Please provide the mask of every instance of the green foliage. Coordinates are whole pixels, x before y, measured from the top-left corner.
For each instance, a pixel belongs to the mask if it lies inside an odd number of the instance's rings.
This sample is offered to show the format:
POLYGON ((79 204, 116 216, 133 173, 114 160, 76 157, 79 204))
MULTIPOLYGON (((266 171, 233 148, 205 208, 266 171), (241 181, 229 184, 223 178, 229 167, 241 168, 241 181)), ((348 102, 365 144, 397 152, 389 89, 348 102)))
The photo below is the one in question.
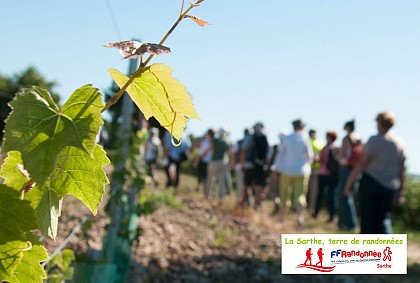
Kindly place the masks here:
POLYGON ((41 283, 45 277, 45 273, 44 268, 39 263, 48 259, 48 255, 43 245, 36 240, 35 236, 32 236, 32 248, 29 250, 24 252, 21 264, 17 266, 13 276, 12 282, 37 282, 41 283))
MULTIPOLYGON (((143 72, 127 87, 127 91, 132 99, 144 114, 146 119, 154 116, 161 125, 170 132, 176 139, 180 139, 188 118, 192 118, 199 119, 198 115, 195 110, 185 86, 171 76, 172 68, 161 64, 153 64, 152 66, 145 68, 143 72)), ((110 68, 109 72, 118 86, 122 87, 129 81, 128 77, 116 70, 110 68)))
POLYGON ((11 280, 14 273, 17 267, 21 264, 23 256, 23 251, 30 248, 30 244, 26 242, 22 241, 10 241, 0 244, 0 278, 3 280, 11 280))
POLYGON ((0 187, 0 280, 6 280, 12 282, 42 282, 45 277, 45 273, 40 264, 41 261, 46 260, 48 256, 45 250, 31 234, 31 230, 36 229, 37 227, 33 208, 31 207, 30 202, 19 198, 19 192, 3 184, 0 187))
MULTIPOLYGON (((172 68, 161 64, 147 65, 157 51, 146 50, 150 55, 129 78, 112 69, 110 73, 121 89, 104 106, 100 92, 88 84, 76 90, 62 107, 58 105, 58 98, 49 91, 55 83, 46 81, 31 67, 21 75, 11 79, 0 76, 0 133, 3 133, 4 120, 7 116, 2 146, 2 149, 8 156, 0 169, 0 175, 4 180, 4 184, 0 184, 0 282, 43 282, 46 275, 40 263, 49 258, 45 249, 32 232, 37 229, 53 238, 57 235, 58 220, 64 196, 72 195, 78 198, 95 214, 105 192, 103 187, 109 182, 102 168, 110 162, 100 146, 96 144, 96 138, 103 123, 101 113, 117 102, 127 90, 132 99, 143 112, 148 120, 153 115, 175 138, 180 139, 188 118, 199 119, 185 87, 171 76, 172 68)), ((110 199, 116 202, 110 206, 117 209, 110 209, 114 220, 108 236, 110 246, 118 242, 119 251, 104 252, 106 261, 116 254, 125 254, 119 258, 127 272, 131 244, 137 236, 137 216, 132 205, 140 188, 144 186, 144 179, 140 167, 130 171, 125 165, 139 164, 139 155, 130 148, 131 158, 126 157, 129 142, 126 141, 120 162, 115 170, 116 187, 121 186, 110 199), (120 236, 125 234, 129 235, 128 240, 120 236), (124 194, 127 187, 131 193, 124 194)), ((173 196, 152 194, 142 202, 151 211, 163 203, 172 207, 181 207, 173 196)), ((199 0, 184 11, 184 0, 178 19, 162 40, 162 44, 182 20, 189 17, 200 25, 206 25, 206 21, 186 14, 203 1, 199 0)), ((60 268, 63 273, 63 278, 50 277, 50 281, 70 278, 64 272, 69 269, 72 256, 64 253, 61 258, 53 260, 60 268)), ((124 278, 124 274, 119 271, 118 280, 124 278)), ((136 143, 145 138, 138 135, 136 143)))
POLYGON ((43 234, 51 236, 54 240, 57 234, 58 224, 58 220, 61 214, 61 210, 63 199, 59 197, 56 191, 48 187, 45 191, 37 189, 35 189, 32 193, 28 194, 28 198, 35 207, 35 213, 37 220, 39 228, 43 234))
POLYGON ((104 186, 109 182, 103 169, 110 162, 101 147, 94 142, 102 122, 101 113, 103 106, 101 95, 97 90, 89 86, 84 86, 74 92, 61 109, 48 92, 38 87, 27 89, 18 94, 11 103, 13 109, 8 118, 5 132, 4 149, 8 155, 0 170, 0 175, 4 180, 4 184, 0 185, 0 281, 4 280, 12 282, 43 282, 45 271, 39 263, 49 257, 42 244, 32 235, 31 231, 37 229, 53 238, 56 236, 63 197, 70 194, 82 200, 92 212, 96 212, 105 192, 104 186))
POLYGON ((50 91, 55 101, 59 102, 59 95, 53 92, 52 91, 56 84, 54 81, 48 81, 40 74, 36 68, 31 66, 19 73, 11 76, 0 75, 0 142, 3 138, 3 132, 5 124, 5 121, 4 121, 11 111, 11 108, 7 105, 21 89, 28 88, 36 85, 42 88, 46 89, 50 91))
POLYGON ((420 211, 420 198, 419 194, 420 190, 420 179, 416 178, 407 175, 404 187, 405 197, 405 202, 403 205, 395 207, 393 213, 393 220, 396 226, 397 230, 400 230, 405 233, 409 230, 416 231, 420 231, 420 217, 419 219, 420 211))
POLYGON ((175 209, 183 208, 183 206, 175 197, 172 193, 165 191, 159 191, 143 190, 140 195, 140 206, 143 214, 150 214, 160 207, 165 206, 175 209))
POLYGON ((17 95, 11 104, 13 110, 7 120, 3 151, 9 151, 16 150, 21 152, 25 169, 29 171, 32 179, 42 187, 55 168, 60 154, 65 147, 73 146, 82 150, 92 156, 96 137, 102 124, 101 113, 103 106, 101 95, 96 89, 89 86, 85 86, 75 91, 66 103, 61 108, 55 103, 48 92, 38 87, 27 89, 17 95))
POLYGON ((71 280, 73 275, 74 269, 71 263, 75 260, 75 256, 73 250, 69 249, 65 249, 52 258, 46 267, 48 275, 48 283, 60 283, 66 280, 71 280))
POLYGON ((11 188, 1 183, 0 188, 0 244, 14 240, 26 241, 25 233, 37 228, 33 209, 31 206, 29 201, 19 199, 19 193, 11 188))
POLYGON ((52 180, 49 185, 55 189, 60 197, 64 197, 66 195, 72 195, 79 199, 90 209, 93 214, 96 214, 103 195, 105 194, 105 185, 109 182, 103 169, 103 167, 109 164, 110 162, 101 146, 95 144, 93 154, 91 157, 84 151, 73 147, 69 147, 60 154, 59 162, 52 180))
MULTIPOLYGON (((31 206, 35 209, 36 218, 41 232, 50 236, 55 239, 57 233, 58 219, 61 214, 61 207, 64 196, 68 195, 72 195, 80 199, 95 215, 105 192, 104 186, 109 182, 102 167, 110 163, 105 153, 99 145, 95 145, 92 159, 85 151, 72 147, 66 147, 59 155, 57 165, 50 179, 44 186, 36 185, 34 189, 25 196, 31 202, 31 206)), ((5 179, 5 184, 14 187, 17 191, 30 179, 19 172, 18 165, 24 163, 18 151, 12 151, 6 159, 0 171, 0 176, 5 179)))

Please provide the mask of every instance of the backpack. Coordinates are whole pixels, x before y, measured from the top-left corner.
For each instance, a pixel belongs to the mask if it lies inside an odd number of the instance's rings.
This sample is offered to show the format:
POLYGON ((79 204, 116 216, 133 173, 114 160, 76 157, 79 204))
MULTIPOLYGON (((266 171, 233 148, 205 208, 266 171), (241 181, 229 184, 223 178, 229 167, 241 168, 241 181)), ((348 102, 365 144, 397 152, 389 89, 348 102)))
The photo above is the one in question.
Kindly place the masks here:
POLYGON ((181 163, 188 160, 190 157, 190 152, 188 148, 185 148, 187 149, 183 149, 185 150, 181 152, 180 156, 180 160, 179 160, 181 163))
POLYGON ((355 165, 358 161, 359 160, 363 150, 363 146, 361 142, 359 142, 353 143, 351 139, 349 138, 352 148, 351 154, 348 160, 348 164, 347 165, 352 168, 352 167, 356 166, 355 165))
POLYGON ((327 160, 326 167, 330 173, 331 174, 333 175, 338 173, 340 166, 338 159, 338 148, 331 148, 328 154, 328 158, 327 160))
POLYGON ((254 134, 252 138, 253 139, 251 147, 249 151, 248 158, 252 163, 259 166, 263 166, 267 164, 267 155, 269 147, 267 139, 268 138, 264 135, 256 135, 254 134))
POLYGON ((242 146, 244 139, 242 139, 237 142, 237 146, 236 151, 234 156, 235 160, 235 163, 239 163, 240 162, 240 158, 242 149, 242 146))

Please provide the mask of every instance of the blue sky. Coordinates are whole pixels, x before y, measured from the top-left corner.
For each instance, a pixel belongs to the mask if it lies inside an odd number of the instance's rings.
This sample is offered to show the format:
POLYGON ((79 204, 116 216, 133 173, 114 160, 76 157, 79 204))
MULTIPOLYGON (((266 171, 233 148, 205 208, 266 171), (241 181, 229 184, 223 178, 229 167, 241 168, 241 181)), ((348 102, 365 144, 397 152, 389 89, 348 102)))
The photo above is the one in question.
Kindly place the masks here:
MULTIPOLYGON (((233 140, 239 138, 245 128, 260 120, 265 124, 270 140, 277 143, 279 131, 290 132, 292 119, 302 118, 310 128, 318 129, 318 137, 323 138, 326 130, 337 130, 342 138, 344 121, 355 118, 357 130, 365 139, 376 133, 374 118, 377 113, 384 110, 393 110, 398 118, 394 131, 405 140, 409 171, 420 174, 420 1, 355 0, 349 1, 306 0, 228 1, 205 0, 201 7, 196 8, 190 13, 211 22, 211 26, 201 27, 186 19, 165 44, 173 50, 172 54, 156 57, 153 62, 161 62, 174 68, 173 76, 187 86, 202 120, 189 122, 187 131, 200 135, 208 128, 228 126, 233 140)), ((11 75, 33 64, 48 80, 56 80, 59 84, 56 90, 66 99, 76 88, 89 83, 104 91, 112 83, 107 71, 110 67, 126 72, 129 63, 121 58, 116 50, 102 47, 105 43, 135 38, 148 42, 158 42, 178 16, 181 0, 129 1, 103 0, 99 1, 3 1, 0 5, 0 74, 11 75), (106 2, 110 4, 119 33, 117 32, 106 2)))

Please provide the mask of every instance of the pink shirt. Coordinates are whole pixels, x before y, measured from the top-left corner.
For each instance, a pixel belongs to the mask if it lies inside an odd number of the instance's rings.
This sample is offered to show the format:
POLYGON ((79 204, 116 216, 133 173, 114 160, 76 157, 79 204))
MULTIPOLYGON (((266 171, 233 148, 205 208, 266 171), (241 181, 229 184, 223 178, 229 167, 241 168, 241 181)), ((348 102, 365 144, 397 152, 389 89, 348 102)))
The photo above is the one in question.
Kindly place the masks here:
POLYGON ((329 176, 330 174, 329 170, 327 168, 328 156, 330 151, 333 146, 332 144, 328 146, 325 146, 322 150, 320 154, 320 162, 319 175, 329 176))

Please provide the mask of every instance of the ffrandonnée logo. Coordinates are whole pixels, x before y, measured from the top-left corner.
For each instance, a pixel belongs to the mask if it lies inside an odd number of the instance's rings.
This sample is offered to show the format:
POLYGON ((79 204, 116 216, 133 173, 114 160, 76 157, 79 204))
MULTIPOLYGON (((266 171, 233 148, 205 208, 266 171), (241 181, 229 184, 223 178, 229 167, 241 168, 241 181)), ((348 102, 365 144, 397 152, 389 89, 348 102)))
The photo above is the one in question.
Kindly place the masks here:
POLYGON ((325 234, 320 235, 312 234, 298 235, 300 234, 284 234, 282 237, 282 273, 285 274, 392 274, 407 274, 407 237, 405 234, 383 235, 372 235, 336 234, 331 235, 325 234))
POLYGON ((331 251, 331 263, 340 264, 352 263, 359 262, 375 262, 379 263, 384 262, 389 262, 387 263, 377 265, 378 268, 390 268, 393 266, 389 264, 392 260, 391 254, 392 256, 392 251, 390 247, 386 247, 382 252, 374 250, 351 250, 339 249, 331 251))

